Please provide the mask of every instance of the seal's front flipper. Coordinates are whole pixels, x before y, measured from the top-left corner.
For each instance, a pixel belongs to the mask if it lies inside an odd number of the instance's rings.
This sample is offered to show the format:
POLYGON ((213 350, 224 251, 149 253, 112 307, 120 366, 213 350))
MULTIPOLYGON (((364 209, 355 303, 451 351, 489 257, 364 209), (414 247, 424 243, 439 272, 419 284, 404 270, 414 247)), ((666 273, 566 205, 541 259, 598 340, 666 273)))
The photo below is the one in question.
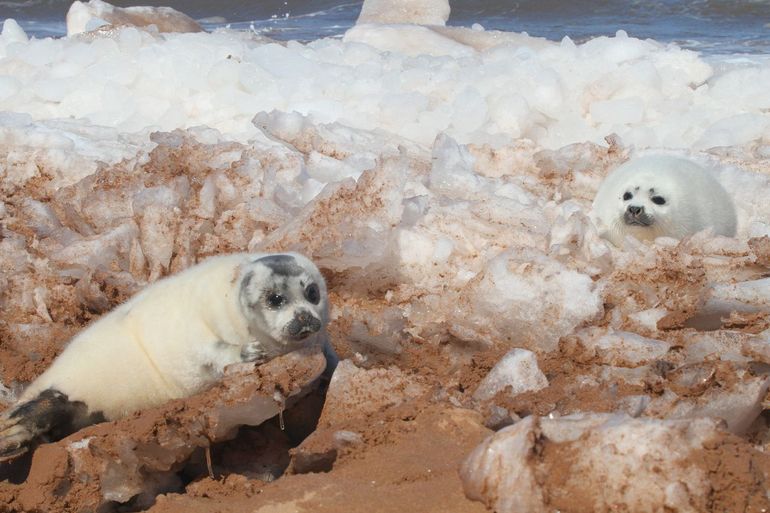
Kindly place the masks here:
POLYGON ((27 452, 31 441, 35 438, 33 434, 22 425, 19 424, 17 419, 8 418, 7 414, 0 420, 0 462, 13 459, 27 452))
POLYGON ((35 399, 17 405, 4 412, 0 418, 0 461, 10 460, 24 453, 34 444, 40 441, 58 440, 87 425, 106 420, 100 413, 88 414, 86 405, 79 401, 71 402, 66 395, 54 389, 47 389, 39 394, 35 399))
POLYGON ((14 458, 26 452, 31 444, 51 430, 55 416, 55 412, 59 409, 62 402, 66 401, 66 397, 53 390, 46 390, 35 399, 15 406, 3 413, 0 419, 0 459, 5 460, 14 458))
POLYGON ((270 360, 270 356, 259 341, 254 341, 241 347, 240 357, 242 362, 253 362, 260 365, 270 360))

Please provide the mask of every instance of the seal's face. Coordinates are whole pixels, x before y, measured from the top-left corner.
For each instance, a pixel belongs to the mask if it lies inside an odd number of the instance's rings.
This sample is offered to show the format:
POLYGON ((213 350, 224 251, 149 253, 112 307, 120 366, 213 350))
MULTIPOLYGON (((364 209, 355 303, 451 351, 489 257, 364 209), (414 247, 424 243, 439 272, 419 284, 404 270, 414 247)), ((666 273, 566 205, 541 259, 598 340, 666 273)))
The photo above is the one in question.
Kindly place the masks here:
POLYGON ((322 276, 314 264, 299 254, 273 254, 255 258, 242 269, 240 284, 240 294, 241 306, 256 338, 274 352, 280 353, 299 347, 303 340, 320 331, 328 321, 328 310, 326 286, 322 276), (262 340, 266 334, 271 340, 262 340))
POLYGON ((655 232, 662 230, 662 226, 671 215, 673 204, 676 200, 675 195, 676 189, 669 188, 668 180, 659 176, 652 176, 645 173, 638 173, 617 188, 616 194, 618 209, 618 214, 617 222, 624 224, 627 228, 636 232, 646 229, 655 232))
POLYGON ((642 186, 634 186, 623 192, 621 199, 624 207, 623 212, 623 220, 626 225, 647 227, 652 225, 661 211, 665 210, 667 203, 666 197, 652 187, 645 190, 642 186))

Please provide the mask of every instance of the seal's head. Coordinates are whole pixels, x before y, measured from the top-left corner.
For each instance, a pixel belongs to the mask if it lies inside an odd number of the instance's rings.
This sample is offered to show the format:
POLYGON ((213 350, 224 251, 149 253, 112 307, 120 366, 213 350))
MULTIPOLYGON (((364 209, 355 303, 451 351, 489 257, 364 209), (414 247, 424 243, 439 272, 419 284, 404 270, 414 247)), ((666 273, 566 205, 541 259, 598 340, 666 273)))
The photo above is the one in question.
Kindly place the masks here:
POLYGON ((326 284, 317 267, 307 258, 295 253, 257 255, 242 267, 240 277, 240 303, 253 335, 272 352, 279 354, 300 347, 306 339, 322 330, 328 321, 328 305, 326 284))

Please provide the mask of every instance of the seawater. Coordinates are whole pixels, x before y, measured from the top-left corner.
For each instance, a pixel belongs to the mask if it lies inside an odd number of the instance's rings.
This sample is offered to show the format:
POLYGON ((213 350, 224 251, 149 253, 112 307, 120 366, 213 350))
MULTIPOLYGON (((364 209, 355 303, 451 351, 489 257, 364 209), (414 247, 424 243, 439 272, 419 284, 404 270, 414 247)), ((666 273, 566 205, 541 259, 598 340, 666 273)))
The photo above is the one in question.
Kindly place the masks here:
MULTIPOLYGON (((562 0, 529 0, 511 1, 489 0, 459 0, 453 1, 449 25, 468 26, 477 23, 487 29, 523 32, 557 41, 567 36, 577 42, 604 35, 613 35, 622 28, 632 37, 649 38, 666 43, 670 42, 708 54, 757 54, 770 53, 770 0, 706 0, 687 1, 675 0, 586 0, 570 2, 562 0)), ((251 29, 275 39, 307 41, 341 35, 354 24, 362 3, 336 0, 295 1, 289 0, 224 0, 217 2, 206 0, 129 1, 117 0, 113 4, 124 7, 131 5, 168 5, 184 12, 200 21, 207 30, 227 26, 238 29, 251 29)), ((64 18, 71 2, 59 0, 1 0, 0 5, 0 19, 14 17, 29 34, 37 37, 62 36, 65 32, 64 18)))

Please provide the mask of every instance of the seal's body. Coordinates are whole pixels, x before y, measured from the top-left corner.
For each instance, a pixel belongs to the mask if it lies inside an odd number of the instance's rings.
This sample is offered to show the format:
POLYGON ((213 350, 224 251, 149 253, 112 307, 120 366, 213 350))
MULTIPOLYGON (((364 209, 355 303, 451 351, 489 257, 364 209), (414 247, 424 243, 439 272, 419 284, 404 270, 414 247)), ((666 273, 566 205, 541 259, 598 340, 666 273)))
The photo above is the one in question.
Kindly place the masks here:
POLYGON ((602 236, 617 246, 622 246, 626 236, 630 235, 640 240, 653 240, 658 237, 682 238, 708 228, 712 228, 714 235, 735 236, 737 220, 734 205, 728 193, 708 172, 693 162, 683 158, 659 155, 636 158, 623 164, 608 175, 600 186, 594 201, 592 215, 602 236))
POLYGON ((247 361, 265 361, 304 346, 325 335, 328 312, 325 282, 314 264, 299 254, 235 254, 211 258, 178 274, 156 282, 94 323, 74 338, 46 371, 28 386, 15 406, 0 418, 0 456, 22 452, 26 443, 46 432, 71 431, 102 419, 116 419, 140 409, 159 405, 171 399, 186 397, 204 389, 218 379, 228 364, 247 361))

